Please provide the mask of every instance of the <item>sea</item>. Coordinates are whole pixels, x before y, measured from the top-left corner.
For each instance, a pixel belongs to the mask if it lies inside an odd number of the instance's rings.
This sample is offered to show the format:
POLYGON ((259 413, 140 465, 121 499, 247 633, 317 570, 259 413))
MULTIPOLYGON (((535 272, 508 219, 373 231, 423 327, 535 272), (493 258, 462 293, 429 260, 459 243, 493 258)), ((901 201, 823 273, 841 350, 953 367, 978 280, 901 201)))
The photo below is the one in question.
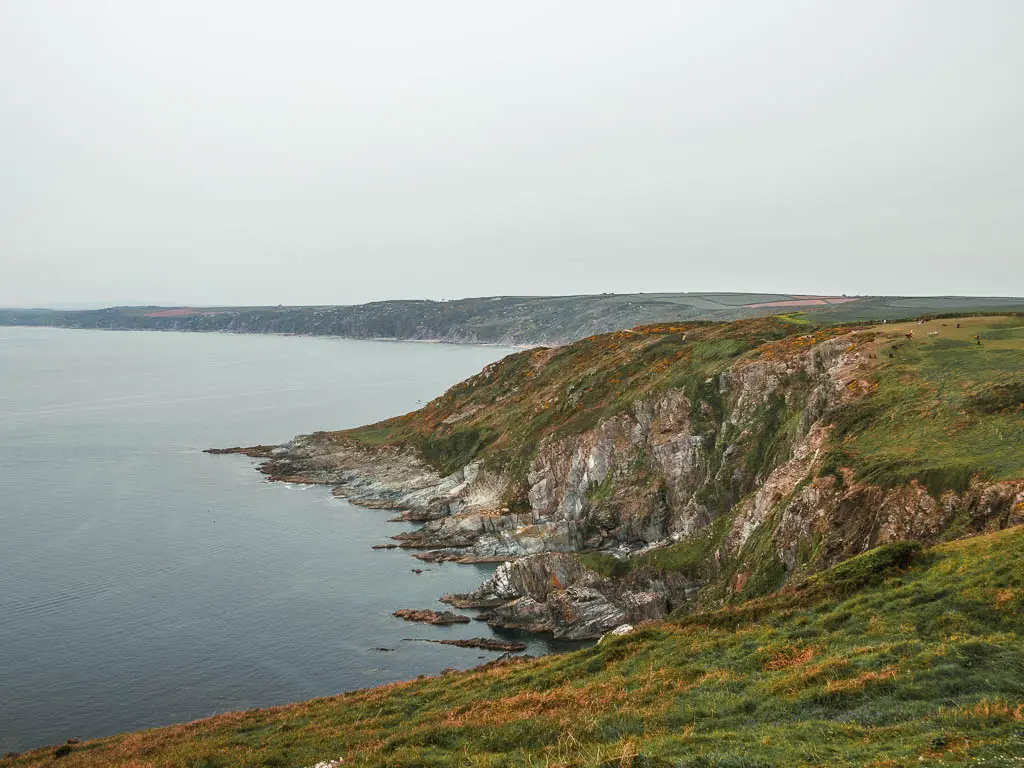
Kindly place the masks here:
POLYGON ((413 525, 389 522, 393 512, 363 509, 332 497, 327 487, 268 483, 250 458, 203 454, 205 448, 285 442, 296 434, 351 427, 408 412, 513 350, 497 347, 262 335, 107 331, 0 327, 0 755, 75 738, 84 739, 200 718, 221 712, 282 704, 483 663, 499 654, 417 641, 480 636, 523 639, 534 655, 570 647, 542 638, 492 630, 483 622, 444 627, 407 623, 391 616, 399 608, 442 608, 438 596, 471 589, 488 576, 494 565, 423 564, 406 551, 371 549, 413 525))

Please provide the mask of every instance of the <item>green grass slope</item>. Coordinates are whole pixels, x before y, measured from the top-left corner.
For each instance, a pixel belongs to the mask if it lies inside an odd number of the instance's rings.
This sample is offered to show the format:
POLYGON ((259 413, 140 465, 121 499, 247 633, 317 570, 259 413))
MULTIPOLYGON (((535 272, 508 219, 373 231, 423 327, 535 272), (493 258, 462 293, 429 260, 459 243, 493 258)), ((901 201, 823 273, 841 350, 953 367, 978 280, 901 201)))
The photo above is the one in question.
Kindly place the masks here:
POLYGON ((855 478, 890 488, 916 478, 936 494, 944 489, 963 490, 973 475, 1001 481, 1024 476, 1024 317, 953 318, 884 326, 877 345, 880 364, 872 379, 877 391, 837 415, 832 465, 846 464, 856 468, 855 478), (912 331, 915 337, 909 341, 904 335, 912 331))
POLYGON ((1021 765, 1024 756, 1024 527, 945 544, 924 553, 909 544, 889 545, 859 556, 781 593, 722 610, 651 625, 583 651, 382 687, 284 707, 230 714, 184 725, 97 740, 61 749, 48 748, 0 761, 3 768, 57 765, 69 768, 310 766, 321 760, 343 757, 347 766, 687 766, 691 767, 1021 765))

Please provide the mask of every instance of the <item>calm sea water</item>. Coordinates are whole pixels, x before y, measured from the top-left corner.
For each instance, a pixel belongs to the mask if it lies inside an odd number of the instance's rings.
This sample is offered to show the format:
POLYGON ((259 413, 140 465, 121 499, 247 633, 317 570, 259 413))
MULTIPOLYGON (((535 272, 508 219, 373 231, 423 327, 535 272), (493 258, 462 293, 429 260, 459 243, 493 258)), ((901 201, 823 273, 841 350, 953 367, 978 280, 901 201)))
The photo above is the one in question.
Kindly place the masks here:
MULTIPOLYGON (((492 635, 482 622, 446 628, 410 624, 391 617, 394 609, 439 607, 436 598, 446 592, 470 589, 489 574, 487 566, 424 565, 403 551, 370 549, 408 526, 386 522, 390 512, 364 510, 332 498, 326 488, 266 483, 249 458, 201 454, 205 447, 281 442, 300 432, 354 426, 410 410, 509 351, 497 348, 289 337, 0 328, 0 753, 186 720, 228 710, 284 703, 480 663, 497 654, 403 640, 492 635)), ((534 637, 529 651, 542 653, 552 646, 534 637)))

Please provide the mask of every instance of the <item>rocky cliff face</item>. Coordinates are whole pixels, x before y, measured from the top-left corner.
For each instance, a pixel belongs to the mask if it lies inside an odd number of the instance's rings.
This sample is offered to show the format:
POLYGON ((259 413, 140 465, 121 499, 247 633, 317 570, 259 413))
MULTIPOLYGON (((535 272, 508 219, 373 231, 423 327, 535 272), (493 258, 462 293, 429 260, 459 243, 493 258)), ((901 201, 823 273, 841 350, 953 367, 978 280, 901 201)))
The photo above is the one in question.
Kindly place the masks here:
MULTIPOLYGON (((594 637, 620 624, 656 618, 696 600, 717 601, 773 590, 798 574, 824 567, 879 544, 902 539, 932 542, 951 532, 964 533, 1024 522, 1024 481, 974 481, 966 488, 934 495, 916 482, 889 488, 858 480, 850 469, 824 472, 836 409, 873 395, 877 345, 875 331, 859 329, 828 336, 798 336, 764 345, 706 373, 637 397, 624 408, 578 431, 552 430, 531 451, 525 473, 477 458, 444 475, 413 445, 372 445, 351 436, 325 433, 302 437, 274 450, 262 470, 277 479, 334 484, 336 493, 360 505, 400 509, 405 519, 424 521, 422 530, 394 537, 400 546, 422 550, 421 557, 464 561, 507 560, 479 590, 447 599, 457 606, 486 608, 492 625, 551 632, 566 638, 594 637)), ((571 403, 579 388, 572 383, 537 407, 540 419, 549 402, 571 403)), ((479 416, 480 404, 457 405, 446 424, 479 416)), ((524 376, 550 363, 541 355, 524 376)))
POLYGON ((596 637, 619 625, 663 617, 669 608, 665 595, 651 589, 637 589, 629 583, 603 577, 583 566, 577 558, 564 552, 521 557, 504 563, 497 568, 493 576, 472 593, 461 595, 446 595, 441 599, 458 607, 488 609, 487 620, 493 626, 539 632, 551 632, 557 639, 584 639, 596 637))

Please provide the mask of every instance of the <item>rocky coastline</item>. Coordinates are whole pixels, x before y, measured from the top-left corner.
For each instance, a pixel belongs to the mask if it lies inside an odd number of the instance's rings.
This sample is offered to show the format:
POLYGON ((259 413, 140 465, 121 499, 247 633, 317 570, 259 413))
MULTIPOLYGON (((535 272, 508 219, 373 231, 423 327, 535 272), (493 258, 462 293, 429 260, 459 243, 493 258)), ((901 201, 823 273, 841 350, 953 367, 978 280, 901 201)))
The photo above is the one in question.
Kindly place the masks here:
MULTIPOLYGON (((276 447, 231 448, 217 453, 239 453, 264 459, 259 468, 270 480, 331 485, 334 495, 366 508, 395 510, 400 521, 422 524, 377 546, 403 548, 427 562, 500 563, 494 574, 475 591, 441 598, 456 609, 476 609, 492 627, 547 633, 562 640, 594 639, 622 625, 660 619, 673 610, 712 605, 767 592, 878 545, 903 540, 936 543, 953 527, 962 535, 1024 522, 1024 480, 991 481, 977 475, 961 488, 933 493, 920 482, 888 486, 857 479, 849 468, 830 466, 836 416, 871 395, 879 345, 875 330, 858 329, 789 338, 731 362, 701 379, 635 398, 627 407, 577 432, 552 431, 532 449, 524 476, 473 455, 460 467, 444 472, 411 442, 372 442, 347 433, 313 433, 276 447)), ((446 425, 477 417, 481 406, 456 402, 446 425)), ((535 372, 551 358, 551 350, 528 358, 535 372)), ((482 386, 493 373, 485 370, 474 386, 482 386)), ((571 406, 574 384, 564 389, 571 406)))

